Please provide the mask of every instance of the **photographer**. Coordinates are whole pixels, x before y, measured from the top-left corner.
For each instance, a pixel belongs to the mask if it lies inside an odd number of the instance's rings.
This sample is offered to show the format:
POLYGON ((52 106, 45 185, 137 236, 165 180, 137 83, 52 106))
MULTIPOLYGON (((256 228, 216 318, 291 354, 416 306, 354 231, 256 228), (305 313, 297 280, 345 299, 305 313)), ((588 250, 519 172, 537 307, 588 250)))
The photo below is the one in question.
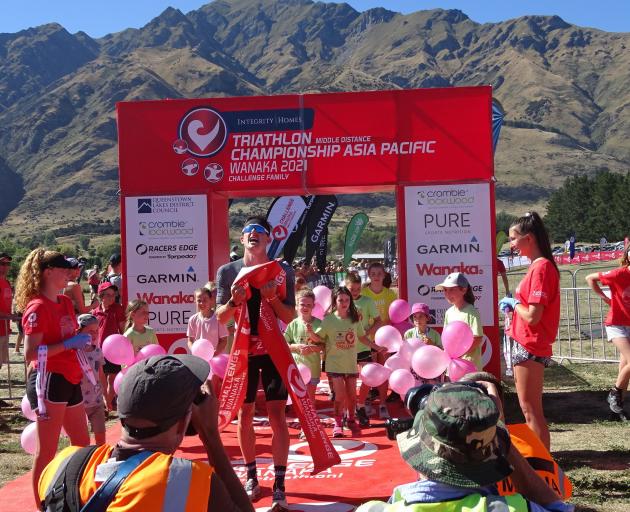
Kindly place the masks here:
MULTIPOLYGON (((556 511, 571 511, 574 507, 564 503, 536 473, 511 443, 509 434, 501 421, 500 391, 492 382, 451 382, 443 385, 425 385, 409 391, 406 402, 411 411, 416 412, 411 429, 396 435, 402 458, 420 475, 418 480, 395 488, 388 505, 378 504, 380 510, 391 511, 434 509, 437 503, 442 504, 444 510, 529 510, 533 512, 556 511), (503 480, 509 475, 519 493, 509 496, 499 496, 496 484, 503 480)), ((357 509, 358 512, 368 512, 376 503, 368 502, 357 509)))
MULTIPOLYGON (((122 426, 121 437, 115 447, 104 445, 95 448, 87 457, 77 478, 80 492, 78 509, 103 488, 107 489, 109 480, 130 470, 122 484, 107 497, 103 509, 116 505, 127 510, 254 511, 252 506, 227 457, 220 439, 217 424, 217 402, 210 389, 200 390, 210 372, 208 363, 192 355, 164 355, 142 360, 131 367, 122 382, 118 399, 118 411, 122 426), (193 424, 206 450, 208 463, 172 457, 182 441, 189 422, 193 424)), ((79 447, 65 448, 46 468, 39 481, 39 494, 43 510, 50 510, 48 501, 53 497, 60 471, 65 472, 72 462, 63 468, 67 458, 79 455, 79 447)))

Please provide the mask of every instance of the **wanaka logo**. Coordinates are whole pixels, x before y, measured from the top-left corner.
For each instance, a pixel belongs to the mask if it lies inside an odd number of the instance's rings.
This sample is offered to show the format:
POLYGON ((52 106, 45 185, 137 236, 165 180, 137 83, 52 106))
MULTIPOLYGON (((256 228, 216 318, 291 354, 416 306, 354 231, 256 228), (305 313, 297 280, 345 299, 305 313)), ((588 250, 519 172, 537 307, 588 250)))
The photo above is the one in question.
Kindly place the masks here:
POLYGON ((226 123, 220 114, 214 110, 206 107, 200 107, 188 112, 180 122, 178 130, 179 138, 186 143, 188 153, 200 157, 209 157, 219 152, 223 147, 227 139, 228 131, 226 123))
POLYGON ((152 213, 152 199, 150 198, 139 198, 137 201, 137 209, 138 213, 152 213))
POLYGON ((204 178, 210 183, 216 183, 222 180, 224 176, 224 169, 220 164, 216 163, 209 163, 204 169, 204 178))

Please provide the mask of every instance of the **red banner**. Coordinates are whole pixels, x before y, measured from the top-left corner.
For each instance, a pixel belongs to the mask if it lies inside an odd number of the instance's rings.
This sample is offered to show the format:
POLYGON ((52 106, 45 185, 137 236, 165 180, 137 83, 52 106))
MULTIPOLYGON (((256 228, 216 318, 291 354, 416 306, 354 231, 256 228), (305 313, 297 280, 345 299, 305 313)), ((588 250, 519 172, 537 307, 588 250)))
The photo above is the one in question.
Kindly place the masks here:
POLYGON ((120 184, 124 195, 169 193, 200 190, 223 192, 255 191, 255 195, 290 195, 289 191, 299 191, 331 187, 352 187, 353 193, 403 182, 489 180, 493 174, 491 134, 491 87, 463 87, 458 88, 407 90, 183 100, 126 102, 117 104, 119 139, 120 184))
POLYGON ((619 259, 623 256, 623 251, 619 250, 620 251, 604 251, 582 252, 577 252, 572 259, 569 254, 556 255, 554 258, 557 264, 563 265, 611 261, 619 259))
MULTIPOLYGON (((308 395, 306 386, 289 350, 288 346, 279 328, 275 314, 267 301, 261 300, 260 317, 258 324, 258 331, 264 346, 281 376, 297 411, 300 423, 305 434, 313 457, 313 475, 328 468, 340 463, 340 458, 321 425, 313 404, 308 395)), ((250 327, 246 303, 244 302, 237 314, 235 337, 220 395, 219 420, 219 429, 223 430, 234 419, 244 400, 247 386, 247 372, 249 348, 250 327)), ((285 274, 277 260, 265 264, 252 267, 237 277, 233 285, 245 287, 248 299, 251 293, 249 288, 250 284, 257 288, 274 279, 282 286, 285 274)))

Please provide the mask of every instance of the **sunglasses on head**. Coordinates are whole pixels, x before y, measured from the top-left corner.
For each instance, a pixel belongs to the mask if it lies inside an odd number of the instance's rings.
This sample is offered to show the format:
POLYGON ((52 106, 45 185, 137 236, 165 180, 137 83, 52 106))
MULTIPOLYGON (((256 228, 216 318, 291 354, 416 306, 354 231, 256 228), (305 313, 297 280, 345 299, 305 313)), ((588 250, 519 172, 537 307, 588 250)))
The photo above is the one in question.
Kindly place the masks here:
POLYGON ((263 226, 258 224, 249 224, 244 227, 242 231, 243 234, 252 233, 250 232, 254 231, 257 233, 269 235, 269 231, 263 226))

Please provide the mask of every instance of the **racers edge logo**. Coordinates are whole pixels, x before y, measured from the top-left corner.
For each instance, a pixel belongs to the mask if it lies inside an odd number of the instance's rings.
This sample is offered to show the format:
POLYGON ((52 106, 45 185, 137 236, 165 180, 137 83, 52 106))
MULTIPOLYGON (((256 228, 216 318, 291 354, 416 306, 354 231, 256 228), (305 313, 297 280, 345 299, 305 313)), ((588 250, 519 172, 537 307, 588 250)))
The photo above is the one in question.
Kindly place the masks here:
POLYGON ((228 134, 227 124, 221 115, 213 109, 206 107, 200 107, 192 110, 183 117, 179 124, 178 130, 179 140, 174 143, 174 149, 178 153, 182 152, 182 140, 187 147, 187 152, 198 157, 209 157, 219 152, 226 143, 228 134))

